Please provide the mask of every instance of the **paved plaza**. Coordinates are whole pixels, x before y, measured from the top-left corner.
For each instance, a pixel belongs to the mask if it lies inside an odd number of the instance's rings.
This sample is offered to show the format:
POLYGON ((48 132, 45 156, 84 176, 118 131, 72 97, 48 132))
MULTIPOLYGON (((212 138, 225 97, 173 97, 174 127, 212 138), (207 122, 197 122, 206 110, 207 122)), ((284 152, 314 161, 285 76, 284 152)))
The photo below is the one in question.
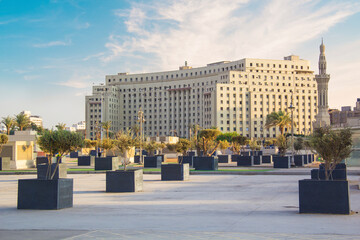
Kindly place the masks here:
MULTIPOLYGON (((298 180, 310 177, 299 175, 192 175, 189 182, 161 182, 159 174, 144 174, 144 191, 139 193, 105 193, 105 174, 72 174, 67 176, 74 179, 74 208, 59 210, 17 210, 17 179, 34 178, 36 175, 0 175, 0 239, 140 239, 341 239, 360 239, 360 214, 355 213, 349 216, 313 214, 298 214, 298 180)), ((351 209, 356 212, 360 210, 360 191, 357 186, 351 185, 351 209)), ((360 176, 348 176, 352 182, 359 180, 360 176)))

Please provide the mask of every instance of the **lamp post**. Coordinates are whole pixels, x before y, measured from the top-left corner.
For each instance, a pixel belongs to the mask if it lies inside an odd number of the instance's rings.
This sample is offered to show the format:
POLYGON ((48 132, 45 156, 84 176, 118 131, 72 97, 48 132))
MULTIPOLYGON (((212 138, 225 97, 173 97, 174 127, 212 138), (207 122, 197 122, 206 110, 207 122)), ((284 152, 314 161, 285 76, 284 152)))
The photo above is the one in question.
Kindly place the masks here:
POLYGON ((263 126, 260 126, 261 138, 260 137, 261 145, 261 151, 263 148, 263 139, 265 139, 263 132, 264 128, 263 130, 263 126))
POLYGON ((143 133, 143 123, 145 122, 144 115, 144 114, 141 107, 140 108, 140 109, 138 113, 139 130, 140 134, 140 145, 139 143, 140 149, 140 163, 142 163, 142 149, 143 133))
POLYGON ((292 150, 292 161, 294 164, 294 123, 293 112, 295 108, 292 104, 287 108, 291 110, 291 134, 292 150))

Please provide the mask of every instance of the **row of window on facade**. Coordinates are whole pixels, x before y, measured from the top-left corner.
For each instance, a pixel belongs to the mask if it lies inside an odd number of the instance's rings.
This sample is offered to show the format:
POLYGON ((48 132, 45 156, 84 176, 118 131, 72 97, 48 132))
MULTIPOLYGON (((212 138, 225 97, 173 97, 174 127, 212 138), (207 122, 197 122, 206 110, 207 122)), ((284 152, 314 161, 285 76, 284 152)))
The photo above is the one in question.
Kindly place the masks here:
MULTIPOLYGON (((237 65, 234 65, 234 66, 218 68, 219 69, 212 69, 200 71, 188 70, 184 70, 189 72, 172 74, 151 76, 141 77, 131 77, 129 78, 129 82, 147 81, 170 79, 188 77, 205 75, 209 74, 213 74, 217 72, 221 72, 237 69, 237 65)), ((117 80, 120 82, 128 82, 128 78, 121 78, 117 80)), ((116 80, 114 77, 111 81, 111 77, 108 80, 109 84, 111 82, 115 82, 116 80)), ((244 63, 240 64, 239 63, 239 68, 244 67, 244 63)))

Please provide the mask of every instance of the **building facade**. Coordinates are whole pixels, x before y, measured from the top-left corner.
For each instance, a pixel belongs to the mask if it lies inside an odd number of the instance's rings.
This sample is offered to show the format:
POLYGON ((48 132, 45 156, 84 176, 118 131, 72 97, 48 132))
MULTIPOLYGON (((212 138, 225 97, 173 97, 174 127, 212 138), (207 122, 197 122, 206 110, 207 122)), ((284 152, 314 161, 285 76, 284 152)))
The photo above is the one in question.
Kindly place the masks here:
POLYGON ((333 109, 329 111, 330 115, 330 118, 331 126, 336 127, 360 127, 360 98, 357 98, 357 101, 355 106, 352 111, 351 106, 344 106, 340 109, 342 110, 333 109))
POLYGON ((22 113, 29 118, 30 122, 35 124, 38 127, 43 127, 43 120, 40 116, 36 115, 32 115, 30 111, 24 111, 20 112, 22 113))
POLYGON ((192 125, 197 124, 204 128, 215 126, 223 132, 237 132, 245 136, 254 138, 275 137, 280 131, 275 128, 265 129, 264 125, 267 115, 272 112, 282 110, 289 113, 291 103, 294 107, 294 120, 296 124, 295 134, 309 134, 312 130, 313 123, 317 112, 317 84, 314 74, 309 65, 309 61, 300 59, 296 56, 292 55, 280 60, 256 59, 245 58, 237 61, 225 61, 208 64, 204 67, 192 68, 186 64, 175 71, 136 74, 122 73, 115 75, 106 75, 104 84, 93 86, 93 92, 91 96, 86 96, 86 137, 93 139, 100 130, 100 122, 111 121, 112 125, 111 131, 124 130, 138 124, 138 114, 140 110, 144 113, 143 129, 146 136, 166 136, 175 133, 181 137, 189 137, 189 129, 192 125))

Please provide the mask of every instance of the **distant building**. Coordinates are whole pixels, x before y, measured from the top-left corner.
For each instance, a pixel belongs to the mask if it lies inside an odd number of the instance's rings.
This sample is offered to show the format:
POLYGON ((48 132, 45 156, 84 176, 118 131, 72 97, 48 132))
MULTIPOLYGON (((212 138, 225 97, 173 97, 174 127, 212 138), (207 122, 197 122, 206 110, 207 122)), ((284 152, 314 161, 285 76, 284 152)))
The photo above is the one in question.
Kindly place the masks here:
POLYGON ((318 108, 318 87, 312 70, 309 61, 301 59, 297 56, 292 55, 286 57, 282 60, 262 59, 253 59, 247 58, 235 61, 225 61, 208 64, 202 67, 192 68, 186 64, 178 69, 180 70, 137 74, 121 73, 105 76, 105 83, 98 86, 93 86, 92 96, 86 96, 85 110, 86 126, 86 134, 88 138, 94 139, 99 128, 100 122, 111 121, 112 125, 110 131, 115 132, 128 129, 137 124, 139 111, 143 111, 145 120, 143 126, 144 136, 168 136, 172 132, 176 131, 178 137, 187 137, 191 134, 189 130, 192 125, 197 124, 204 128, 215 126, 222 132, 237 132, 244 136, 257 138, 274 137, 279 134, 279 128, 266 129, 264 125, 268 114, 280 110, 290 112, 289 106, 294 105, 295 134, 311 134, 318 108))
POLYGON ((86 127, 85 121, 81 121, 77 123, 72 125, 71 127, 66 127, 66 130, 74 132, 77 131, 85 131, 86 127))
POLYGON ((21 114, 22 112, 25 116, 29 117, 31 123, 33 123, 38 127, 43 127, 43 120, 40 116, 36 115, 31 115, 31 112, 29 111, 22 111, 21 114))
POLYGON ((353 127, 360 126, 360 98, 358 98, 356 104, 356 105, 352 111, 350 106, 345 106, 341 108, 341 111, 336 109, 333 109, 329 111, 330 115, 330 121, 332 126, 335 127, 353 127))

